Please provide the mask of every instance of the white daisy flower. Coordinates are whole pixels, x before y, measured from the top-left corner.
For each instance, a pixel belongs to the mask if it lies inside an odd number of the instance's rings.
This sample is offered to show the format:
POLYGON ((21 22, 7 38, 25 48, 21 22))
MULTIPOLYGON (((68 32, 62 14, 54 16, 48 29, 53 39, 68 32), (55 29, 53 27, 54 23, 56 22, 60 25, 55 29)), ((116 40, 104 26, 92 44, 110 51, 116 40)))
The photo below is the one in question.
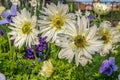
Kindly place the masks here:
POLYGON ((38 44, 38 40, 37 35, 38 37, 39 32, 36 28, 36 20, 37 20, 36 16, 32 16, 31 18, 31 14, 25 9, 24 9, 20 11, 22 12, 20 13, 18 12, 16 17, 13 18, 13 22, 15 22, 10 24, 13 26, 9 27, 12 31, 8 33, 10 34, 8 35, 11 35, 11 40, 14 40, 14 45, 17 47, 22 48, 20 47, 24 45, 25 42, 27 47, 31 47, 31 45, 38 44))
POLYGON ((102 15, 109 13, 111 9, 111 6, 107 4, 101 3, 94 3, 93 6, 94 8, 93 9, 97 14, 102 15))
POLYGON ((57 7, 56 5, 52 3, 49 5, 50 4, 45 5, 47 6, 45 9, 45 6, 41 12, 43 15, 39 17, 42 19, 38 22, 40 22, 40 27, 41 31, 40 32, 42 33, 42 37, 47 37, 47 39, 45 40, 52 42, 54 42, 56 39, 56 35, 61 32, 64 32, 66 28, 66 24, 67 26, 70 22, 71 24, 71 19, 75 18, 71 12, 71 14, 69 13, 68 12, 69 9, 67 4, 58 3, 57 7))
POLYGON ((117 42, 119 41, 120 37, 120 35, 118 29, 115 27, 111 27, 111 23, 108 21, 103 21, 100 25, 98 32, 98 34, 100 38, 100 39, 104 41, 104 46, 101 52, 100 53, 101 56, 104 56, 109 53, 109 52, 112 48, 112 45, 117 42))
POLYGON ((46 77, 50 77, 53 72, 54 68, 50 60, 46 61, 44 61, 43 64, 42 69, 40 73, 42 76, 46 77))
POLYGON ((73 59, 74 55, 75 57, 76 64, 78 67, 79 63, 83 66, 85 66, 88 62, 89 61, 92 59, 92 54, 95 54, 95 52, 98 52, 101 48, 103 44, 102 45, 102 41, 99 41, 97 36, 96 38, 97 27, 95 25, 91 27, 89 27, 88 22, 89 22, 87 18, 84 16, 83 16, 80 18, 79 16, 76 24, 72 23, 70 24, 72 25, 69 25, 67 30, 66 33, 67 34, 61 34, 63 33, 58 34, 57 41, 56 39, 56 44, 61 47, 62 47, 62 49, 59 53, 58 56, 60 59, 64 58, 68 59, 69 64, 73 59))

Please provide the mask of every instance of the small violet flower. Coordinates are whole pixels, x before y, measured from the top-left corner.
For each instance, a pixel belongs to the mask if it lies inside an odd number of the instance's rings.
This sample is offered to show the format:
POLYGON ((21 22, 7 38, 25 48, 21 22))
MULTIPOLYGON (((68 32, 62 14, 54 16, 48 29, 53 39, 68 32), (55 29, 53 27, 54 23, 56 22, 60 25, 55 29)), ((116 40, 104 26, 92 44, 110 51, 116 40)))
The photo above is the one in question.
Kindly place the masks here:
POLYGON ((35 50, 37 54, 38 54, 43 51, 43 50, 47 48, 46 36, 45 38, 39 37, 39 44, 37 45, 35 45, 35 50))
POLYGON ((88 18, 89 20, 93 20, 95 18, 91 15, 89 15, 88 18))
POLYGON ((34 50, 31 48, 26 48, 24 56, 25 59, 34 59, 34 50))
POLYGON ((2 15, 4 18, 3 20, 0 20, 0 25, 12 23, 12 17, 15 17, 17 14, 17 6, 16 5, 12 5, 11 9, 8 11, 3 12, 2 15))
POLYGON ((5 75, 1 73, 0 74, 0 80, 6 80, 5 75))
MULTIPOLYGON (((36 55, 38 58, 38 62, 42 61, 41 60, 42 55, 42 51, 47 48, 47 45, 46 38, 39 37, 39 44, 37 45, 35 45, 35 49, 36 55)), ((34 55, 34 50, 31 48, 26 48, 24 58, 27 59, 34 59, 35 58, 34 55)))
MULTIPOLYGON (((34 50, 31 48, 26 48, 24 56, 25 59, 35 59, 34 54, 34 50)), ((37 56, 38 58, 37 57, 38 62, 41 62, 41 58, 37 56)), ((41 55, 42 55, 42 52, 38 53, 41 55)))
POLYGON ((117 71, 118 68, 116 64, 115 66, 115 61, 114 57, 110 57, 109 60, 104 60, 100 68, 100 72, 101 74, 105 74, 109 76, 111 76, 114 71, 117 71))
POLYGON ((41 58, 38 58, 38 62, 42 61, 41 60, 41 58))

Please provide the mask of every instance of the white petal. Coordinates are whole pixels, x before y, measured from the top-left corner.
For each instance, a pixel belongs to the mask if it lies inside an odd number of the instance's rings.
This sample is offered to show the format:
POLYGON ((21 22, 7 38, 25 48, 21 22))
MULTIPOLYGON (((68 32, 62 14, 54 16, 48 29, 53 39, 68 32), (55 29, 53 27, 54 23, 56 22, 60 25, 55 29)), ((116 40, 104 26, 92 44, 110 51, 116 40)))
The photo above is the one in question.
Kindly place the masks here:
POLYGON ((62 49, 59 53, 58 56, 60 59, 64 58, 68 59, 69 63, 71 62, 74 56, 74 54, 71 49, 65 48, 66 49, 62 49))
POLYGON ((95 37, 97 29, 97 26, 95 24, 94 26, 90 28, 87 38, 89 41, 89 39, 93 39, 95 37))

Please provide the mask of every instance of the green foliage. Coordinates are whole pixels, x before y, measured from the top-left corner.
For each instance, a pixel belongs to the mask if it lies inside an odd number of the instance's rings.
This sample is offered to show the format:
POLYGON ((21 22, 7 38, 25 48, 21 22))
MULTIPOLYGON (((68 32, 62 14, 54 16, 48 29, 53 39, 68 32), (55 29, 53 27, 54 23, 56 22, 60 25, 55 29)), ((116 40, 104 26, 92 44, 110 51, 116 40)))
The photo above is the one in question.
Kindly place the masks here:
MULTIPOLYGON (((68 63, 68 61, 64 59, 60 59, 57 57, 60 50, 60 48, 54 44, 53 43, 49 43, 49 49, 44 52, 47 52, 43 54, 45 54, 47 58, 46 58, 47 60, 50 59, 54 67, 54 71, 51 76, 48 80, 83 80, 83 76, 85 76, 85 80, 115 80, 120 73, 120 69, 112 74, 113 75, 109 77, 105 75, 99 73, 99 68, 102 63, 103 60, 107 59, 111 56, 115 56, 116 63, 120 68, 120 62, 119 64, 120 59, 120 57, 119 59, 120 54, 112 54, 105 57, 100 57, 99 54, 94 55, 93 57, 94 57, 90 63, 84 67, 83 68, 80 64, 78 67, 76 66, 74 60, 72 63, 68 63)), ((9 50, 8 53, 0 53, 0 72, 4 73, 6 77, 10 79, 11 80, 46 80, 46 78, 40 75, 39 74, 41 67, 44 64, 41 62, 36 62, 35 60, 23 59, 23 53, 14 52, 16 53, 16 58, 15 60, 11 59, 9 55, 9 50)), ((119 53, 119 44, 118 42, 118 47, 116 48, 118 51, 119 53)))

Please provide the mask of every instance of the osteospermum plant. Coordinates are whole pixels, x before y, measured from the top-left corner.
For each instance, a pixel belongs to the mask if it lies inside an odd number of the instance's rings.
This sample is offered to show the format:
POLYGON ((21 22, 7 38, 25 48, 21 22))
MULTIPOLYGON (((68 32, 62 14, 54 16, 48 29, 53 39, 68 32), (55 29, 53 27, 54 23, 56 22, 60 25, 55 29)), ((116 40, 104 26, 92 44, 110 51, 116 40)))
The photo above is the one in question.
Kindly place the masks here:
POLYGON ((73 18, 74 20, 73 14, 68 13, 69 8, 67 4, 58 3, 58 5, 56 5, 54 3, 48 4, 47 3, 46 8, 45 6, 41 12, 43 15, 40 16, 40 21, 39 19, 40 25, 40 30, 41 28, 40 32, 42 33, 42 37, 47 37, 46 40, 52 42, 54 42, 56 39, 56 37, 58 33, 62 33, 65 32, 67 25, 71 23, 72 21, 73 18))
POLYGON ((108 21, 103 21, 100 25, 98 32, 98 37, 99 35, 100 40, 102 40, 104 45, 103 49, 100 51, 100 55, 103 56, 108 55, 106 54, 110 54, 108 53, 113 49, 113 45, 118 42, 119 42, 120 37, 119 30, 115 27, 111 27, 111 23, 108 21))
POLYGON ((31 14, 24 8, 25 9, 21 10, 21 13, 18 12, 16 17, 13 18, 13 22, 15 22, 10 24, 12 26, 9 27, 11 30, 12 31, 7 34, 11 35, 11 40, 14 40, 14 45, 19 48, 20 48, 25 44, 27 45, 25 46, 31 47, 33 45, 38 44, 38 36, 39 32, 36 28, 36 20, 37 20, 36 16, 31 16, 31 14))
POLYGON ((95 52, 99 52, 99 51, 101 48, 103 44, 102 41, 98 40, 97 36, 96 38, 97 26, 93 25, 95 26, 90 27, 88 19, 84 16, 83 15, 80 19, 80 16, 77 16, 77 19, 76 24, 72 23, 73 24, 67 27, 67 32, 64 34, 62 33, 58 35, 56 43, 58 46, 62 47, 62 49, 59 53, 58 56, 60 59, 64 58, 68 59, 69 64, 73 59, 75 55, 75 60, 77 67, 80 63, 83 67, 84 66, 92 59, 92 54, 95 54, 95 52))
MULTIPOLYGON (((58 0, 58 4, 52 3, 53 2, 48 3, 44 3, 45 0, 41 1, 42 0, 30 0, 27 2, 29 0, 2 0, 6 2, 4 8, 0 7, 0 45, 0 79, 15 80, 99 80, 97 79, 104 80, 114 80, 118 79, 120 72, 119 65, 120 57, 119 59, 120 46, 119 39, 120 35, 119 30, 119 24, 117 28, 111 26, 111 22, 102 20, 104 19, 99 19, 98 23, 96 16, 92 16, 96 13, 92 13, 86 10, 85 13, 82 13, 82 10, 74 11, 77 13, 69 13, 69 5, 72 10, 72 4, 63 4, 62 1, 58 0), (111 54, 107 55, 108 53, 112 53, 113 50, 117 50, 117 55, 111 54), (96 25, 94 24, 100 24, 100 26, 96 25), (100 57, 104 55, 106 57, 100 57), (110 56, 109 60, 105 60, 109 58, 110 56), (10 6, 9 4, 10 1, 10 6), (100 67, 100 72, 99 70, 100 67)), ((109 6, 98 4, 93 8, 98 7, 94 10, 100 15, 107 14, 110 10, 109 6)), ((0 5, 1 6, 1 2, 0 5)))

